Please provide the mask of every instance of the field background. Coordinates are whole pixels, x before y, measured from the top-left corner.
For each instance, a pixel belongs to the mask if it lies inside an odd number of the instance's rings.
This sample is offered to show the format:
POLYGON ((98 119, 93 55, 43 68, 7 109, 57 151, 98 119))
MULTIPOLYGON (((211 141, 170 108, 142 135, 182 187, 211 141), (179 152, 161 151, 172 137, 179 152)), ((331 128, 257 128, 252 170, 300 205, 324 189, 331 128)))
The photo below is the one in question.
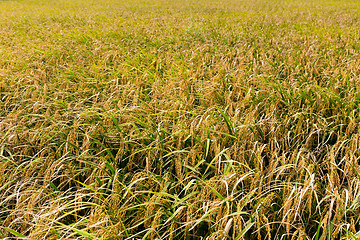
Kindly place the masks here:
POLYGON ((360 1, 290 0, 215 1, 211 0, 189 1, 111 0, 36 0, 0 1, 0 238, 9 239, 287 239, 357 239, 360 235, 360 141, 359 115, 360 101, 360 1))

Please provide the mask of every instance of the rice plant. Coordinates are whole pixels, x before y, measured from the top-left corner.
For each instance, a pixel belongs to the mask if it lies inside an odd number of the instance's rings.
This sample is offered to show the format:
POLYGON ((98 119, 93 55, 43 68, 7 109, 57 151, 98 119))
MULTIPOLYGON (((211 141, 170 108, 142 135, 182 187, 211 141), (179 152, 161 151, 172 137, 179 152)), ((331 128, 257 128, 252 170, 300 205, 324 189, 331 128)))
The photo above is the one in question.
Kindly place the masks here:
POLYGON ((166 0, 102 0, 96 1, 74 0, 7 0, 0 3, 0 239, 310 239, 360 239, 360 109, 360 41, 360 5, 358 1, 296 0, 223 0, 176 1, 166 0))

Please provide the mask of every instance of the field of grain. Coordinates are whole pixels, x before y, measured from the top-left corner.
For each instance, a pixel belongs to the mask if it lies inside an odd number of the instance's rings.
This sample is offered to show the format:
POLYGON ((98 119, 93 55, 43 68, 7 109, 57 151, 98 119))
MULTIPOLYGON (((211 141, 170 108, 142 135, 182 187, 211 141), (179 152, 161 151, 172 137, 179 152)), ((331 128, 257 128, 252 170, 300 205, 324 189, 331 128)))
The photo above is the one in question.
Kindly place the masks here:
POLYGON ((360 239, 360 2, 356 0, 198 0, 2 0, 0 4, 0 239, 292 239, 360 239))

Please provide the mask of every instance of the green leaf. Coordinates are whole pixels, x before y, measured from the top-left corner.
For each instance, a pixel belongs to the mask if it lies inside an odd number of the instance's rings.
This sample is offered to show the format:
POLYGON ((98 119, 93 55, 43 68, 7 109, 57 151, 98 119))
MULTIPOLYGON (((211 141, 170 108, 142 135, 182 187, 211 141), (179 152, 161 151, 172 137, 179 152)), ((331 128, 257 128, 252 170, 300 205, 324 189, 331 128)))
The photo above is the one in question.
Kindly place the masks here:
POLYGON ((24 239, 30 239, 24 235, 21 234, 17 232, 16 231, 9 228, 3 227, 3 228, 17 237, 24 239))
POLYGON ((235 136, 235 129, 227 113, 226 113, 220 109, 219 110, 219 111, 223 117, 227 126, 229 133, 231 136, 235 136))
POLYGON ((224 200, 225 199, 219 192, 204 181, 200 180, 201 184, 202 183, 211 189, 214 193, 220 200, 224 200))
POLYGON ((241 232, 235 239, 236 240, 237 240, 244 236, 247 231, 256 223, 254 222, 250 219, 245 227, 241 232))
POLYGON ((50 181, 50 186, 56 191, 60 191, 54 183, 50 181))

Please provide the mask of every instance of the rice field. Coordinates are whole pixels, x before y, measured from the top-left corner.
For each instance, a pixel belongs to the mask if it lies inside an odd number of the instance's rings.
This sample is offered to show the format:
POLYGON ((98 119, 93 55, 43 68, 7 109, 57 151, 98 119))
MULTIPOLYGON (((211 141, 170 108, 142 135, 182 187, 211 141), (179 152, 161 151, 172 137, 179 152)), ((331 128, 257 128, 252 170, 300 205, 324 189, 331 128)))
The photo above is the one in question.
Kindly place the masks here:
POLYGON ((360 2, 356 0, 197 0, 2 0, 0 4, 0 239, 237 239, 302 239, 307 240, 360 239, 360 2))

